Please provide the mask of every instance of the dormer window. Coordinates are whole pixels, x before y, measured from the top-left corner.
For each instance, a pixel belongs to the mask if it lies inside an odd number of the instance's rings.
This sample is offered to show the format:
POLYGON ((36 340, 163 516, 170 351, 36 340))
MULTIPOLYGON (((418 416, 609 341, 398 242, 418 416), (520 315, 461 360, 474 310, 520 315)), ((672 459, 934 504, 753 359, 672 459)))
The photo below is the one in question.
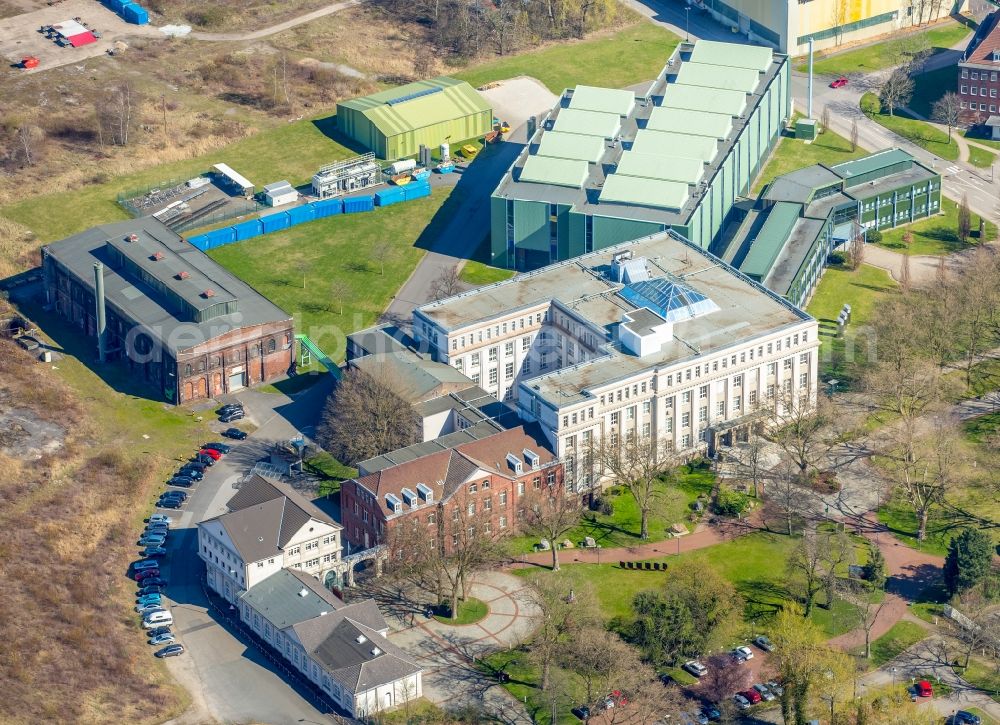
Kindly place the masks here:
POLYGON ((419 503, 416 493, 410 489, 404 487, 401 491, 402 496, 405 503, 412 508, 417 506, 419 503))
POLYGON ((996 49, 992 51, 991 59, 994 61, 1000 61, 1000 49, 996 49))
POLYGON ((425 502, 429 503, 433 501, 433 490, 429 487, 422 483, 418 483, 416 488, 420 496, 425 502))
POLYGON ((402 501, 398 497, 391 493, 387 493, 385 498, 387 506, 393 513, 399 513, 402 509, 402 501))
POLYGON ((517 456, 512 453, 508 453, 506 457, 507 462, 517 475, 523 473, 523 465, 521 461, 517 456))
POLYGON ((528 449, 523 449, 522 453, 526 462, 531 466, 532 470, 537 470, 540 465, 540 456, 536 453, 528 449))

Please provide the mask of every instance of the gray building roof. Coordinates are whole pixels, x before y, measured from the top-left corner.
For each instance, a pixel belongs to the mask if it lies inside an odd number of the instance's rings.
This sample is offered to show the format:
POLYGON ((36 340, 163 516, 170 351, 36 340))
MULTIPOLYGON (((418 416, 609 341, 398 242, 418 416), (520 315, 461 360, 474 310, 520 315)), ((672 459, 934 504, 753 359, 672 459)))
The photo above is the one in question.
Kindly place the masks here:
POLYGON ((298 571, 283 568, 244 592, 241 598, 249 603, 267 619, 276 628, 280 629, 343 609, 348 605, 312 577, 298 571))
POLYGON ((818 164, 800 169, 778 177, 774 180, 765 192, 765 199, 776 202, 793 202, 807 204, 815 189, 843 181, 842 177, 822 165, 818 164))
POLYGON ((483 439, 504 430, 501 424, 492 420, 484 420, 470 427, 427 441, 415 444, 358 463, 359 475, 363 476, 440 451, 451 449, 470 442, 483 439))
POLYGON ((292 321, 289 315, 157 220, 145 217, 128 221, 98 226, 46 246, 45 253, 89 291, 94 291, 94 262, 103 262, 106 304, 124 319, 145 327, 148 334, 176 359, 178 353, 235 330, 266 323, 292 321))
POLYGON ((472 380, 454 367, 419 355, 409 350, 399 350, 393 352, 370 354, 352 361, 351 365, 370 376, 383 378, 403 400, 412 405, 475 386, 472 380))

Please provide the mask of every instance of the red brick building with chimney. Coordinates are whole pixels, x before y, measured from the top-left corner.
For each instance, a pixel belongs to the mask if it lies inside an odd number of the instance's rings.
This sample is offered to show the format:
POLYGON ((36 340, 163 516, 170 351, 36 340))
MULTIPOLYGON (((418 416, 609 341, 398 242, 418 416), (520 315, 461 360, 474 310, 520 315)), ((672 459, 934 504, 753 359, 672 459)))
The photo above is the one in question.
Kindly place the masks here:
POLYGON ((460 539, 454 527, 480 527, 481 532, 497 537, 517 531, 517 508, 523 497, 546 491, 563 496, 563 466, 548 448, 540 427, 529 425, 506 430, 484 438, 435 452, 346 481, 341 488, 341 521, 344 527, 343 536, 354 550, 366 549, 387 542, 394 528, 403 524, 426 529, 428 539, 438 539, 446 552, 452 551, 460 539))
POLYGON ((961 117, 963 121, 974 124, 985 124, 990 116, 997 115, 1000 107, 1000 11, 995 11, 981 25, 967 47, 958 65, 957 91, 960 98, 961 117))

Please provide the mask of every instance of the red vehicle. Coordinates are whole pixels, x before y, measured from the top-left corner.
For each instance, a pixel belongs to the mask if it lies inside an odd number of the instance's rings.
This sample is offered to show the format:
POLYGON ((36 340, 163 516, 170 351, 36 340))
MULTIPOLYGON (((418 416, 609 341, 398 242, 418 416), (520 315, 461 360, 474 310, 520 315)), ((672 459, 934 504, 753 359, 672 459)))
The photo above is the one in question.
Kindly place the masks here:
POLYGON ((845 77, 842 76, 831 82, 830 87, 833 88, 840 88, 846 86, 850 81, 845 77))
POLYGON ((140 582, 148 578, 154 577, 158 577, 161 572, 157 569, 146 569, 135 574, 135 581, 140 582))
POLYGON ((198 451, 198 453, 202 455, 206 455, 210 457, 216 461, 220 460, 223 454, 213 449, 205 448, 198 451))
POLYGON ((916 685, 916 694, 921 697, 932 697, 933 693, 932 686, 930 682, 926 680, 921 680, 916 685))
POLYGON ((762 698, 761 694, 756 690, 751 688, 747 690, 739 693, 741 695, 749 701, 751 705, 761 702, 762 698))

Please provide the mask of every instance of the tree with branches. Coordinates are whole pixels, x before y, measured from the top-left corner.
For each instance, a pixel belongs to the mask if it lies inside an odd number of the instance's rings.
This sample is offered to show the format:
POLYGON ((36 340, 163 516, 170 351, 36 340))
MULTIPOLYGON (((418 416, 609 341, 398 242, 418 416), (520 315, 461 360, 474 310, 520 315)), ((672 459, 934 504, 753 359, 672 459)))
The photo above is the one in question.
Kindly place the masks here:
POLYGON ((891 117, 896 109, 909 103, 913 95, 914 83, 908 72, 902 68, 896 68, 888 73, 879 87, 879 99, 883 108, 887 108, 891 117))
POLYGON ((864 634, 864 659, 871 659, 871 633, 881 613, 891 600, 883 595, 885 581, 884 576, 882 578, 866 579, 848 579, 838 587, 838 592, 842 599, 852 605, 852 610, 857 628, 862 630, 864 634))
POLYGON ((859 130, 857 120, 853 118, 852 122, 850 134, 850 139, 851 149, 852 153, 856 151, 858 146, 859 140, 859 130))
POLYGON ((384 270, 386 262, 393 258, 395 254, 395 247, 389 240, 382 240, 375 243, 372 248, 370 255, 372 259, 376 261, 379 265, 380 271, 380 275, 384 276, 384 270))
POLYGON ((967 195, 963 195, 958 211, 957 230, 958 237, 963 244, 967 243, 971 233, 971 212, 969 207, 967 195))
POLYGON ((775 404, 768 427, 764 430, 766 437, 780 449, 785 459, 794 464, 799 485, 808 485, 822 463, 827 461, 831 452, 840 442, 839 424, 845 422, 830 402, 821 396, 816 399, 815 405, 807 398, 788 393, 775 404))
POLYGON ((344 311, 344 303, 352 295, 352 285, 348 280, 342 277, 334 277, 329 284, 329 288, 331 303, 337 306, 338 310, 338 314, 343 315, 344 311))
POLYGON ((549 541, 552 558, 552 571, 559 571, 559 540, 579 523, 582 509, 579 499, 575 496, 567 496, 562 486, 544 487, 521 497, 518 502, 518 513, 523 531, 549 541))
POLYGON ((949 142, 950 144, 952 140, 952 129, 960 124, 961 103, 960 98, 955 92, 947 92, 933 104, 932 109, 931 120, 942 125, 947 125, 949 142))
POLYGON ((823 588, 823 542, 814 525, 806 528, 790 554, 787 563, 787 571, 790 580, 799 584, 801 588, 800 599, 803 605, 803 616, 808 618, 811 613, 817 593, 823 588))
POLYGON ((866 243, 865 230, 856 219, 852 223, 852 232, 850 244, 851 265, 853 269, 859 269, 864 261, 866 250, 866 243))
POLYGON ((901 289, 905 292, 909 292, 911 287, 911 274, 910 255, 905 253, 901 255, 899 279, 898 281, 901 289))
POLYGON ((455 295, 462 291, 463 287, 456 267, 449 267, 440 274, 434 281, 431 286, 430 291, 432 299, 437 300, 444 299, 455 295))
POLYGON ((531 600, 536 604, 539 614, 536 621, 538 626, 530 642, 529 656, 540 672, 540 686, 543 692, 549 692, 552 687, 552 671, 561 660, 569 643, 582 629, 599 624, 601 620, 598 606, 590 588, 575 588, 572 582, 563 578, 538 576, 531 579, 531 600))

